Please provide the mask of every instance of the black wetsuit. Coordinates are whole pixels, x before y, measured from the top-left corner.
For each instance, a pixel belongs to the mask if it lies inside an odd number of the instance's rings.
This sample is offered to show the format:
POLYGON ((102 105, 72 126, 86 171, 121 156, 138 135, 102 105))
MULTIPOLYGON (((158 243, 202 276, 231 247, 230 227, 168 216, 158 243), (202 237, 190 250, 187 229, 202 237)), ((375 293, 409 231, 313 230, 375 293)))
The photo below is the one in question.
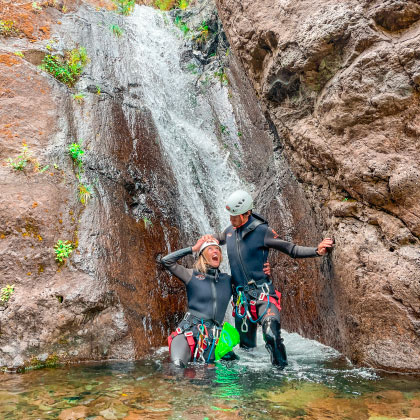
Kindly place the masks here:
POLYGON ((176 330, 181 332, 173 338, 170 348, 171 360, 178 365, 185 365, 192 360, 191 350, 184 333, 192 331, 197 345, 199 332, 198 327, 203 324, 206 328, 208 332, 208 345, 203 355, 204 361, 209 362, 214 361, 214 348, 212 349, 213 337, 217 329, 222 326, 223 321, 227 306, 232 296, 231 277, 227 273, 222 273, 217 269, 209 268, 205 274, 199 272, 195 270, 184 267, 175 262, 184 256, 192 254, 192 248, 190 247, 172 253, 162 258, 161 262, 170 272, 183 281, 186 286, 188 305, 188 311, 176 330))
MULTIPOLYGON (((273 364, 283 367, 287 365, 287 358, 280 334, 280 312, 276 306, 272 304, 267 308, 267 301, 258 300, 262 290, 277 300, 276 291, 270 279, 263 271, 263 266, 267 261, 270 248, 280 251, 294 258, 305 258, 318 256, 315 247, 302 247, 286 241, 281 240, 275 231, 269 227, 266 221, 258 215, 250 215, 248 222, 236 229, 231 225, 222 233, 214 235, 221 245, 226 244, 231 269, 235 301, 240 290, 248 301, 256 300, 256 311, 259 322, 263 327, 263 336, 273 364)), ((256 337, 257 323, 251 323, 246 316, 242 318, 235 314, 235 325, 239 332, 241 339, 240 343, 241 347, 251 348, 256 346, 256 337)))

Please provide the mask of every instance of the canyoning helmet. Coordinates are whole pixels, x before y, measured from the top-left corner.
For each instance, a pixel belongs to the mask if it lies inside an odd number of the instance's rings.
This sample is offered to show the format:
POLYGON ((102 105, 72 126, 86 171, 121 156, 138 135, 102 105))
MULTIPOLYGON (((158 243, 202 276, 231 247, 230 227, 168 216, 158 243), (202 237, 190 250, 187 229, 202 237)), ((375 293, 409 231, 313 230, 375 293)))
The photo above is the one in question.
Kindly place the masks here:
POLYGON ((202 244, 198 253, 198 255, 202 255, 201 254, 205 248, 206 248, 213 245, 219 247, 220 250, 220 246, 219 243, 215 240, 209 240, 211 241, 207 241, 202 244))
POLYGON ((240 215, 245 213, 253 208, 253 201, 251 195, 245 191, 241 190, 237 190, 228 197, 225 208, 230 215, 235 216, 240 215))

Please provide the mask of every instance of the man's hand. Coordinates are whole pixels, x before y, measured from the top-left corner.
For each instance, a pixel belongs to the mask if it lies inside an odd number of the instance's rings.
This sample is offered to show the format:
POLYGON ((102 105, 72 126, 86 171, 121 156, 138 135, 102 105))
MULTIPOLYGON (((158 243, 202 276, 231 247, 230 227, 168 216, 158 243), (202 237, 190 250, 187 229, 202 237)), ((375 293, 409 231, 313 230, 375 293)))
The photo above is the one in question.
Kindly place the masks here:
POLYGON ((271 276, 271 270, 269 262, 266 262, 264 265, 263 270, 264 274, 268 275, 266 276, 271 276))
POLYGON ((203 236, 198 240, 202 240, 203 238, 203 242, 210 241, 214 241, 218 243, 220 242, 216 239, 210 234, 207 234, 203 236))
POLYGON ((325 255, 328 251, 330 249, 334 246, 334 240, 330 238, 326 238, 318 245, 317 252, 320 255, 325 255))
POLYGON ((192 251, 195 253, 199 252, 200 249, 203 243, 206 242, 206 239, 203 238, 205 238, 204 236, 199 239, 198 240, 194 246, 192 246, 192 251))

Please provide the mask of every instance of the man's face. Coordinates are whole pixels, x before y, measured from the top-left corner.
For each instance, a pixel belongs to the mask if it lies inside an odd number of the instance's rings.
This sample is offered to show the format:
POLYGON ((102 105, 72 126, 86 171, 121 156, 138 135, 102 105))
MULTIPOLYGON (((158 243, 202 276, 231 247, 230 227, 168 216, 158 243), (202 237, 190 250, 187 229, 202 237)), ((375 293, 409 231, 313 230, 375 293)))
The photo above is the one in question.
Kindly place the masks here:
POLYGON ((247 211, 247 213, 240 215, 235 216, 231 215, 230 216, 230 220, 233 227, 238 227, 247 222, 249 218, 249 214, 247 211))
POLYGON ((214 268, 218 268, 221 262, 221 252, 219 247, 215 245, 210 245, 203 250, 203 254, 207 262, 210 266, 214 268))

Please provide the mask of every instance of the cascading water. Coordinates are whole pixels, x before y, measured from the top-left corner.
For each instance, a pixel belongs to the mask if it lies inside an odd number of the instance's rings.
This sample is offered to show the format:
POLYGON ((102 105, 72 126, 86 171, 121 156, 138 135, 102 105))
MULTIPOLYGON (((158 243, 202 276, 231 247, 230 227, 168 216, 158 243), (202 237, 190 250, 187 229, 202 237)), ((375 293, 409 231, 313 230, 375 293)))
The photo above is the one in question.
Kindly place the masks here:
MULTIPOLYGON (((196 85, 197 77, 192 73, 182 69, 179 62, 184 48, 184 41, 180 32, 164 15, 151 8, 142 6, 137 8, 128 21, 132 35, 132 66, 136 67, 139 74, 143 101, 150 110, 169 164, 175 176, 179 193, 183 227, 189 233, 196 231, 206 233, 225 227, 229 219, 224 211, 223 201, 226 196, 240 186, 240 181, 233 164, 229 162, 216 133, 219 128, 214 113, 214 109, 196 85)), ((229 102, 222 100, 227 94, 227 89, 219 89, 220 101, 229 107, 229 102)), ((221 109, 220 112, 230 115, 230 124, 235 124, 231 109, 221 109)))
MULTIPOLYGON (((146 142, 139 133, 151 133, 164 151, 163 165, 169 165, 174 175, 172 188, 178 192, 174 195, 181 210, 181 227, 190 236, 224 227, 228 220, 223 208, 223 197, 242 184, 228 155, 224 150, 217 132, 220 121, 232 133, 238 132, 225 88, 215 85, 209 96, 196 89, 196 76, 182 69, 179 63, 184 46, 179 31, 160 13, 147 7, 136 7, 134 14, 127 18, 86 8, 62 21, 62 36, 57 44, 62 50, 73 44, 85 45, 91 58, 91 68, 78 85, 79 89, 92 92, 100 85, 101 95, 86 96, 84 108, 74 106, 70 117, 62 119, 63 130, 58 137, 84 138, 89 149, 88 171, 81 176, 91 179, 99 174, 96 188, 106 215, 111 214, 112 193, 105 197, 110 182, 136 193, 136 207, 124 202, 126 213, 139 219, 148 214, 147 193, 154 194, 155 201, 167 205, 156 191, 148 185, 149 191, 144 192, 144 174, 124 155, 132 185, 119 175, 124 171, 109 151, 124 154, 115 145, 119 127, 109 126, 116 121, 127 125, 129 133, 122 134, 133 139, 133 147, 121 150, 134 154, 141 153, 146 142), (117 22, 125 30, 124 40, 118 40, 109 29, 109 25, 117 22), (219 99, 216 104, 207 101, 210 96, 219 99), (142 121, 143 116, 150 117, 154 124, 142 121)), ((383 379, 375 372, 365 369, 355 369, 334 350, 292 333, 283 335, 289 356, 289 366, 282 372, 272 368, 266 350, 261 345, 252 352, 238 350, 241 360, 233 363, 218 362, 216 369, 201 367, 174 372, 168 364, 166 347, 143 361, 58 368, 5 377, 0 395, 0 417, 6 420, 25 419, 87 418, 126 419, 160 418, 183 419, 207 418, 304 419, 328 418, 341 419, 380 419, 415 418, 419 416, 419 402, 418 381, 409 378, 383 379)), ((144 330, 149 330, 150 318, 139 316, 130 304, 136 287, 124 279, 127 312, 145 325, 144 330)), ((93 273, 96 266, 89 258, 76 257, 77 268, 93 273)), ((114 249, 132 238, 108 235, 114 249)), ((80 255, 97 239, 92 235, 95 239, 81 238, 80 255)), ((108 263, 112 258, 103 250, 97 255, 108 263)), ((164 235, 169 251, 170 233, 164 229, 164 235)), ((57 150, 58 157, 69 141, 63 143, 57 150)), ((159 183, 156 175, 148 184, 159 183)), ((78 340, 83 332, 80 328, 77 334, 78 340)), ((240 144, 235 157, 240 157, 240 144)), ((125 196, 121 194, 117 199, 123 201, 125 196)), ((116 277, 115 282, 124 283, 116 277)))

